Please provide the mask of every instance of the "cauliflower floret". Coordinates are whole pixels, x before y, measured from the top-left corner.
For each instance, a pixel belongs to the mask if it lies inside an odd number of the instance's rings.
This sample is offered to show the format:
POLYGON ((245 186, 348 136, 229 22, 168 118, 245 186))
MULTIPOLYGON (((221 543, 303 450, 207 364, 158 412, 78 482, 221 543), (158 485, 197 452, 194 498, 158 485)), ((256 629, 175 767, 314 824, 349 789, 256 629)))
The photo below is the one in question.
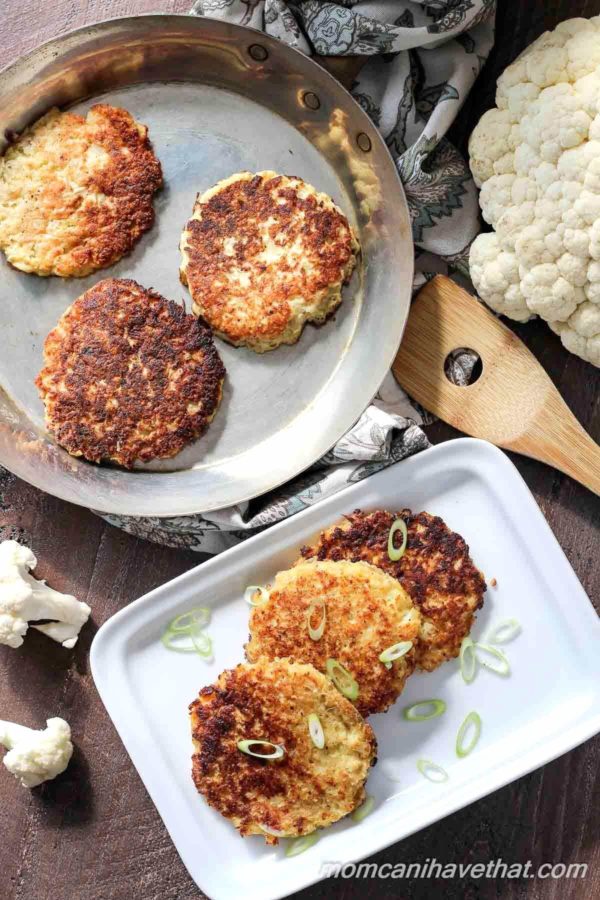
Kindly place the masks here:
MULTIPOLYGON (((493 226, 507 208, 513 205, 512 200, 513 187, 518 178, 512 173, 511 175, 496 175, 487 180, 482 187, 481 191, 480 200, 481 207, 484 219, 493 226)), ((525 179, 519 179, 520 182, 525 179)))
POLYGON ((559 274, 558 266, 551 263, 546 263, 535 267, 521 280, 521 287, 529 309, 547 320, 554 321, 563 321, 569 318, 577 307, 578 302, 585 299, 582 294, 559 274))
POLYGON ((509 113, 495 108, 485 113, 472 134, 469 143, 470 166, 476 184, 479 188, 484 182, 495 174, 494 163, 510 152, 509 140, 511 129, 511 118, 509 113))
POLYGON ((519 123, 529 107, 539 95, 540 91, 539 87, 529 82, 517 83, 512 87, 507 89, 505 96, 506 109, 508 109, 511 121, 515 124, 519 123))
POLYGON ((600 18, 569 20, 537 39, 497 80, 496 108, 485 113, 471 135, 469 146, 473 176, 481 189, 480 202, 484 219, 495 228, 495 235, 481 234, 472 244, 470 254, 471 277, 480 295, 492 308, 522 322, 535 313, 550 323, 567 349, 600 366, 600 18))
POLYGON ((572 326, 570 320, 567 322, 550 322, 549 324, 553 331, 560 336, 562 342, 566 349, 570 352, 587 360, 596 366, 600 366, 600 333, 586 337, 572 326))
POLYGON ((470 262, 471 276, 482 298, 495 309, 519 321, 527 321, 532 317, 521 291, 518 266, 515 255, 509 251, 502 250, 498 245, 497 235, 493 232, 480 235, 471 249, 470 262))
POLYGON ((61 718, 56 717, 48 719, 44 730, 35 730, 13 723, 0 720, 0 744, 8 750, 3 761, 6 768, 19 779, 24 787, 33 788, 45 781, 53 779, 67 768, 73 752, 70 727, 66 721, 61 718))
POLYGON ((542 47, 527 55, 525 62, 526 80, 542 88, 565 81, 567 76, 568 54, 564 48, 556 47, 550 48, 542 47))
POLYGON ((596 70, 600 63, 600 48, 597 31, 594 27, 590 26, 577 32, 565 45, 568 55, 567 69, 569 81, 573 82, 596 70))
POLYGON ((34 578, 29 572, 37 566, 37 559, 31 550, 15 541, 0 542, 0 643, 16 649, 21 646, 30 621, 41 623, 31 625, 69 649, 75 645, 81 628, 91 613, 90 607, 72 596, 60 593, 34 578))
POLYGON ((502 248, 514 251, 516 239, 520 236, 522 230, 534 222, 535 216, 535 204, 532 202, 524 202, 523 204, 510 206, 501 215, 496 224, 496 233, 499 241, 502 248))

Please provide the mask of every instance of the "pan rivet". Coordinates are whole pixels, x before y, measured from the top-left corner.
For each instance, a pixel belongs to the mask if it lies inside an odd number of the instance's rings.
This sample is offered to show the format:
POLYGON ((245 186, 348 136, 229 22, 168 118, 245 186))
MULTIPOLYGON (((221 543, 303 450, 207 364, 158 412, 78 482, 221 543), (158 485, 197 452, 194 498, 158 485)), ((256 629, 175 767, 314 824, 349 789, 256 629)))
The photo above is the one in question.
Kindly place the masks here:
POLYGON ((259 44, 252 44, 248 49, 250 56, 256 61, 265 61, 268 57, 268 52, 265 47, 259 44))
POLYGON ((316 110, 320 108, 321 103, 319 98, 314 92, 310 91, 306 91, 303 95, 302 99, 306 107, 312 110, 316 110))
POLYGON ((357 143, 360 149, 364 152, 368 152, 372 149, 372 144, 370 139, 366 133, 362 132, 357 135, 357 143))

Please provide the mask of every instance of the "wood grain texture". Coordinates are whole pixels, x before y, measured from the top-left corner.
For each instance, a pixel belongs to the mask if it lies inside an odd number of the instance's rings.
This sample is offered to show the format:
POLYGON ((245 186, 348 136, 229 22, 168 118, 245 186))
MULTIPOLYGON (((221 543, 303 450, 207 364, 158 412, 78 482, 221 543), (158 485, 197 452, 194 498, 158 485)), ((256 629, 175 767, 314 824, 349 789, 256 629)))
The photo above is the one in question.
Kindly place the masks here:
POLYGON ((515 334, 473 296, 447 277, 439 275, 425 285, 413 302, 400 349, 392 367, 396 378, 409 395, 437 417, 468 435, 490 441, 496 445, 548 464, 569 475, 600 496, 600 448, 582 428, 533 354, 515 334), (480 377, 468 386, 454 385, 445 376, 445 360, 458 347, 466 347, 478 352, 482 365, 480 377))
MULTIPOLYGON (((77 750, 72 766, 58 780, 30 793, 0 769, 0 899, 5 900, 188 900, 201 896, 186 873, 97 696, 89 673, 88 650, 95 628, 132 599, 199 562, 198 555, 150 546, 110 527, 91 514, 43 494, 7 474, 0 475, 0 538, 16 536, 33 545, 40 558, 40 571, 59 589, 69 590, 92 604, 93 618, 73 655, 34 632, 21 653, 0 647, 0 716, 39 726, 51 714, 63 715, 72 723, 77 750)), ((423 861, 432 856, 443 862, 487 861, 499 857, 508 862, 588 862, 589 872, 586 881, 521 880, 496 882, 474 881, 331 881, 303 892, 306 900, 355 897, 430 900, 434 897, 521 900, 595 900, 600 896, 600 740, 596 739, 515 783, 377 855, 377 862, 423 861)), ((192 0, 0 0, 0 64, 5 64, 45 40, 76 26, 116 16, 151 11, 186 11, 192 0)), ((593 601, 600 599, 599 534, 600 502, 573 481, 531 460, 514 458, 593 601)), ((509 61, 543 30, 570 16, 600 14, 600 0, 499 0, 497 46, 453 130, 455 142, 462 144, 479 115, 492 104, 495 78, 509 61)), ((566 352, 542 322, 514 328, 542 363, 576 415, 597 441, 600 436, 600 373, 566 352)), ((440 422, 429 429, 431 440, 442 441, 458 434, 440 422)))

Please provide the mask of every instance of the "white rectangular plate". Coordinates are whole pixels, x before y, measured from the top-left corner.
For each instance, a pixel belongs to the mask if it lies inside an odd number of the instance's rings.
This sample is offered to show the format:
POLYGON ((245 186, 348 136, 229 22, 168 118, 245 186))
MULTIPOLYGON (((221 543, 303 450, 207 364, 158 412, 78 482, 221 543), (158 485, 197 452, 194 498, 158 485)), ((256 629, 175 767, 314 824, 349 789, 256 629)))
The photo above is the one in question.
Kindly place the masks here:
POLYGON ((485 442, 463 439, 437 446, 372 476, 169 582, 123 609, 101 628, 91 648, 91 669, 102 699, 192 878, 214 900, 267 900, 282 897, 319 880, 322 862, 350 862, 366 857, 495 790, 565 752, 600 731, 600 621, 523 480, 505 455, 485 442), (405 506, 439 515, 470 544, 473 560, 498 587, 489 589, 473 633, 477 640, 504 618, 517 617, 523 625, 522 635, 504 648, 512 664, 512 677, 503 678, 481 669, 472 685, 465 685, 454 660, 432 673, 416 673, 399 701, 387 714, 371 718, 379 743, 379 762, 369 779, 367 791, 376 799, 376 810, 360 824, 344 820, 323 833, 319 842, 299 857, 287 859, 282 848, 267 848, 259 837, 242 840, 232 826, 199 797, 190 778, 191 750, 187 708, 201 687, 214 681, 220 671, 241 662, 248 631, 248 608, 242 598, 246 585, 266 582, 298 556, 298 549, 321 529, 357 507, 398 509, 405 506), (213 607, 214 663, 164 650, 159 639, 169 619, 199 603, 213 607), (483 723, 480 743, 466 761, 455 756, 456 732, 470 710, 480 713, 483 723), (400 716, 403 706, 432 696, 446 700, 446 714, 424 723, 408 723, 400 716), (422 756, 446 768, 450 778, 443 784, 432 784, 418 772, 415 761, 422 756), (391 782, 381 771, 392 764, 400 782, 391 782))

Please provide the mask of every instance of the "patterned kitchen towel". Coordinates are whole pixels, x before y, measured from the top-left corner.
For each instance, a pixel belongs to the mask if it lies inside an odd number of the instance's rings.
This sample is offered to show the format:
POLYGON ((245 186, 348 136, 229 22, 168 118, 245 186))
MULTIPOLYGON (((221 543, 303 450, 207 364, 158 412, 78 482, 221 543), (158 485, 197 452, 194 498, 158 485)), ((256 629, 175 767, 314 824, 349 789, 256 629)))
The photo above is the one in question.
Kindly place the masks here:
MULTIPOLYGON (((445 136, 492 47, 495 0, 345 0, 339 3, 302 0, 197 0, 191 12, 258 28, 308 54, 369 56, 352 88, 352 93, 380 130, 397 165, 406 192, 417 251, 415 288, 434 274, 456 270, 465 272, 469 245, 478 231, 478 204, 475 187, 465 162, 445 136)), ((108 521, 136 535, 162 544, 215 553, 375 472, 428 446, 428 441, 422 429, 423 415, 415 409, 389 374, 374 401, 351 430, 314 466, 290 483, 272 493, 243 504, 204 515, 164 518, 105 517, 108 521)), ((462 352, 454 361, 449 375, 458 383, 467 382, 475 359, 462 352)))

